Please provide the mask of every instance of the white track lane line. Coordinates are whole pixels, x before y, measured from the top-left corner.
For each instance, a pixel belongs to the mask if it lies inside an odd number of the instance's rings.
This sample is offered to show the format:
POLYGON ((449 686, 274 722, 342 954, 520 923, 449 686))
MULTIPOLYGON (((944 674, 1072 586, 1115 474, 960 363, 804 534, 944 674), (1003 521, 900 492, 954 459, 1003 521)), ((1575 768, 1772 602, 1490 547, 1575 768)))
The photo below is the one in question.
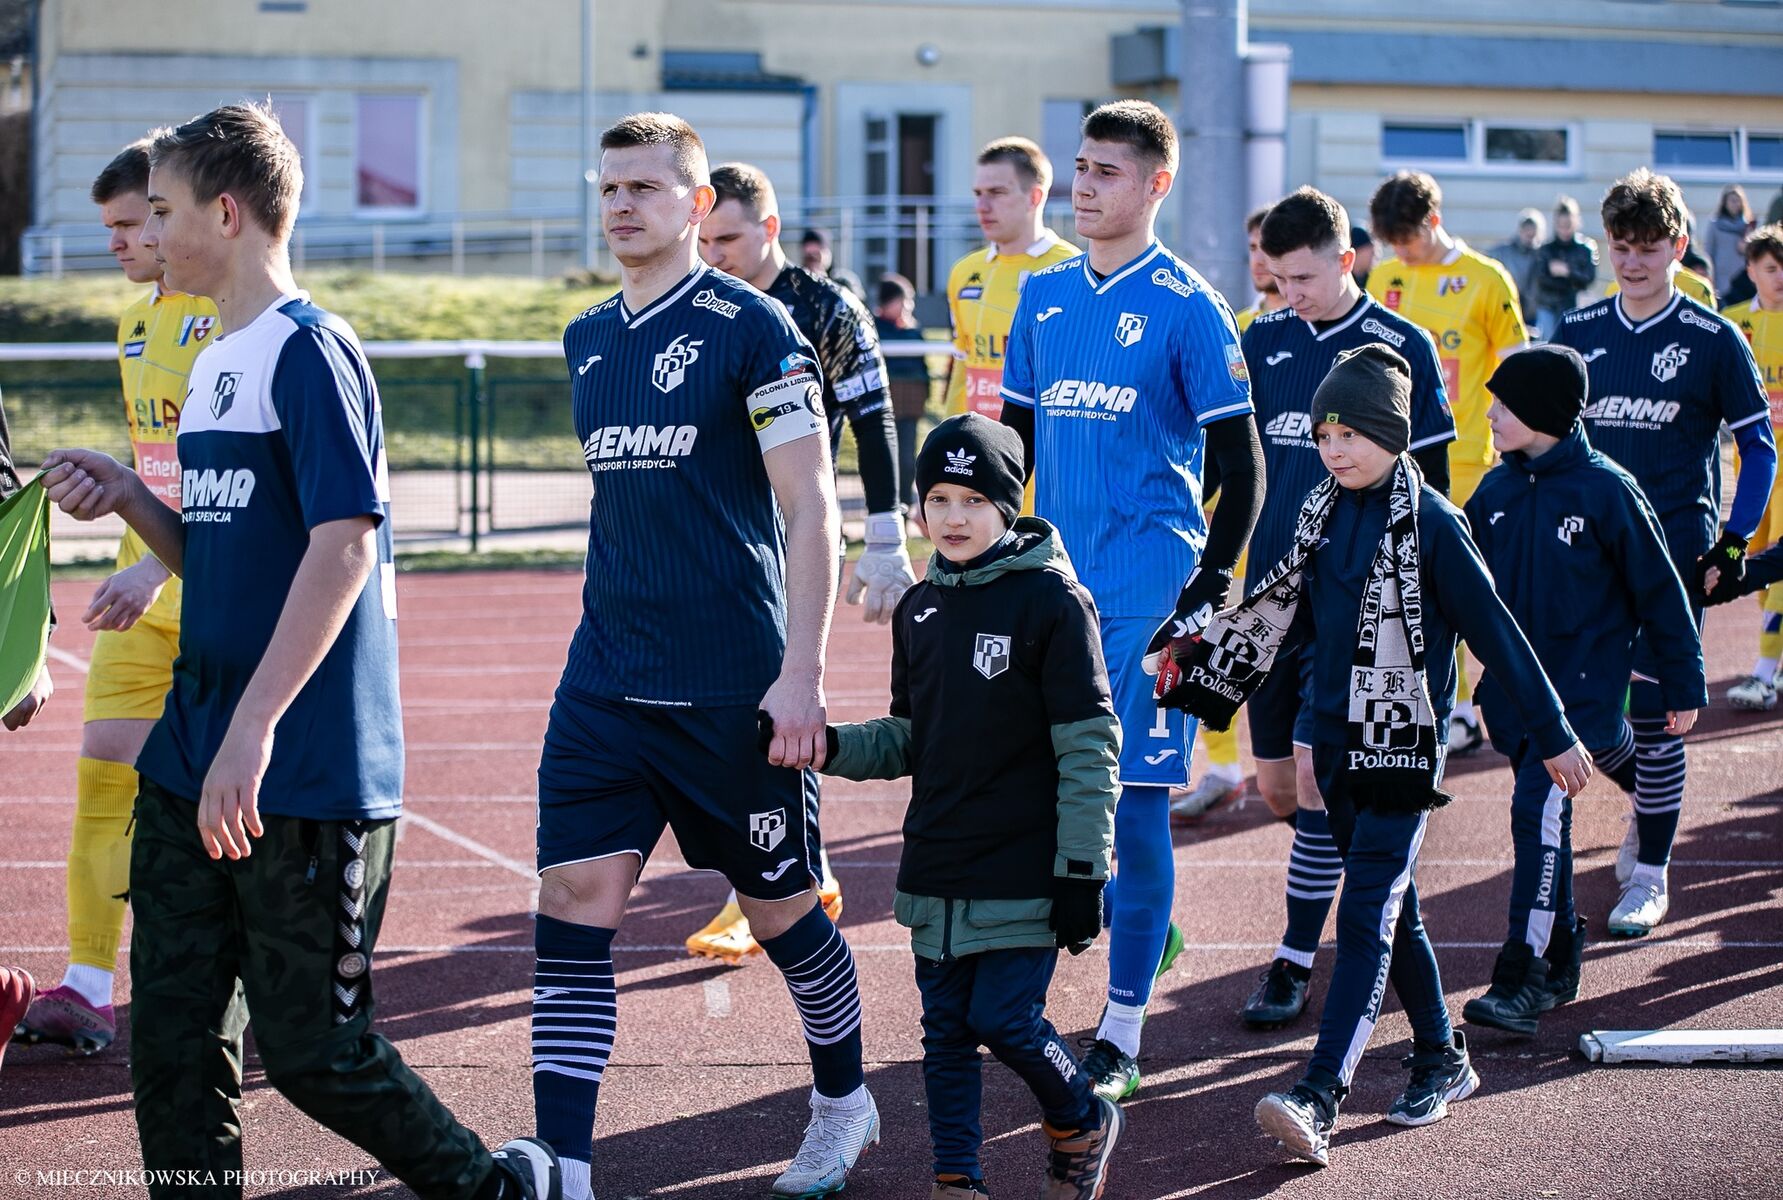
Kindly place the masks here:
POLYGON ((476 840, 453 830, 439 822, 405 807, 402 819, 485 860, 494 865, 530 882, 536 882, 537 874, 533 866, 511 858, 476 840))
POLYGON ((47 657, 73 669, 82 674, 87 674, 90 670, 90 661, 53 645, 47 645, 45 652, 47 657))

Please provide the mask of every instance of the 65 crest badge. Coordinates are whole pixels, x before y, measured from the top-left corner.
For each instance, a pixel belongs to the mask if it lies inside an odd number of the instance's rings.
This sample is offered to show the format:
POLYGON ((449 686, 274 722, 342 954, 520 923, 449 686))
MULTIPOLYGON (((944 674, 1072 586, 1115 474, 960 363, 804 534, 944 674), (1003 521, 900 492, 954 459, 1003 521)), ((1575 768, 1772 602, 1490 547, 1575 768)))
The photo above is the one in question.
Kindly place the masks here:
POLYGON ((688 335, 684 334, 675 338, 664 350, 655 356, 650 380, 658 390, 666 394, 676 389, 684 381, 687 368, 698 359, 703 340, 688 340, 688 335))

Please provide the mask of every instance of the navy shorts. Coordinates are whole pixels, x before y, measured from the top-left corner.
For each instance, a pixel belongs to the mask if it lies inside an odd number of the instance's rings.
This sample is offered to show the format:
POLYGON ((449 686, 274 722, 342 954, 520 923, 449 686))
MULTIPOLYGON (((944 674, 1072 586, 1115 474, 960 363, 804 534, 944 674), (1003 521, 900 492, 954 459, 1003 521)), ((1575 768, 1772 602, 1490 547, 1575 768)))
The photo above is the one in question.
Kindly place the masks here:
POLYGON ((1279 761, 1292 759, 1296 725, 1300 709, 1300 674, 1298 656, 1279 663, 1246 702, 1253 757, 1260 761, 1279 761))
POLYGON ((759 900, 786 900, 810 889, 821 873, 816 825, 816 773, 771 766, 757 748, 757 711, 754 705, 695 708, 649 706, 596 698, 560 685, 551 711, 539 769, 538 870, 631 853, 646 863, 666 827, 672 829, 688 866, 722 873, 740 895, 759 900))

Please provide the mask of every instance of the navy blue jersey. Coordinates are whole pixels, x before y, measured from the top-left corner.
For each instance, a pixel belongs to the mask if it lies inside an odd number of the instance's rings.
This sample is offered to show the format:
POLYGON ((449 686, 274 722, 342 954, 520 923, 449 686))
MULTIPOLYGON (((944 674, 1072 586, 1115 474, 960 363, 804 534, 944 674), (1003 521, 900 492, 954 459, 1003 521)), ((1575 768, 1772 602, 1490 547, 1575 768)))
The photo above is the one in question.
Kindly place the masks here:
POLYGON ((589 309, 567 326, 563 341, 571 376, 575 430, 594 482, 582 617, 563 674, 564 685, 592 697, 650 704, 717 706, 758 702, 779 673, 786 640, 785 527, 762 459, 767 450, 826 428, 812 346, 796 331, 785 308, 748 285, 702 264, 657 300, 634 314, 619 295, 589 309))
POLYGON ((260 813, 323 820, 384 819, 401 812, 404 754, 398 680, 389 490, 379 397, 369 366, 350 326, 299 294, 283 297, 246 327, 212 341, 193 363, 178 437, 184 553, 180 648, 164 713, 136 763, 141 773, 175 794, 195 800, 240 700, 270 642, 314 527, 329 522, 368 515, 377 523, 378 568, 363 587, 334 642, 278 723, 259 799, 260 813))
POLYGON ((1719 516, 1719 428, 1724 421, 1734 431, 1768 420, 1768 400, 1748 345, 1736 326, 1719 314, 1675 292, 1665 310, 1637 324, 1623 314, 1620 296, 1566 313, 1554 340, 1577 349, 1587 362, 1590 390, 1584 418, 1593 445, 1633 475, 1659 517, 1675 564, 1688 580, 1696 558, 1714 542, 1719 516))
POLYGON ((1207 527, 1201 501, 1205 424, 1252 412, 1247 373, 1232 314, 1224 302, 1191 267, 1154 242, 1123 268, 1101 279, 1083 254, 1033 274, 1023 286, 1006 348, 1001 390, 1005 402, 1034 409, 1035 513, 1053 523, 1103 618, 1166 616, 1205 546, 1207 527))
POLYGON ((1259 518, 1250 540, 1246 576, 1247 588, 1270 570, 1290 549, 1299 509, 1309 491, 1327 475, 1312 437, 1311 398, 1341 351, 1372 342, 1386 343, 1405 357, 1411 369, 1411 452, 1453 440, 1456 434, 1438 354, 1429 333, 1364 295, 1347 315, 1321 330, 1288 308, 1258 316, 1242 338, 1265 459, 1267 491, 1259 518))

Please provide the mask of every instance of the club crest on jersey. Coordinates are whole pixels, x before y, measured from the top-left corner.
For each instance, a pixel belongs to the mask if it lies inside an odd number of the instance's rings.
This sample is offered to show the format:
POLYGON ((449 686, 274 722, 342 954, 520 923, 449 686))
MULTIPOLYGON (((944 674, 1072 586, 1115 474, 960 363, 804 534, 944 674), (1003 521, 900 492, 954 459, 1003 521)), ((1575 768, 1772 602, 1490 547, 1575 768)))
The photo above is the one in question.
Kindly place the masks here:
POLYGON ((1565 544, 1571 547, 1575 535, 1584 531, 1584 521, 1582 517, 1576 516, 1565 516, 1561 520, 1557 530, 1557 537, 1565 544))
POLYGON ((771 852, 781 844, 785 837, 787 821, 785 808, 767 812, 751 814, 749 820, 749 840, 755 848, 765 853, 771 852))
POLYGON ((1241 346, 1235 342, 1225 344, 1225 355, 1228 366, 1229 375, 1235 382, 1248 384, 1249 380, 1248 366, 1243 356, 1241 346))
POLYGON ((696 294, 692 302, 693 307, 708 309, 728 319, 734 319, 741 311, 741 305, 720 299, 713 289, 708 288, 696 294))
POLYGON ((1680 368, 1686 365, 1690 350, 1673 341, 1654 355, 1651 367, 1651 372, 1655 379, 1661 382, 1668 382, 1675 378, 1680 368))
POLYGON ((1468 286, 1468 276, 1444 276, 1438 280, 1438 296, 1456 295, 1460 293, 1468 286))
POLYGON ((183 347, 194 341, 203 342, 215 326, 217 318, 213 316, 198 316, 188 315, 183 320, 177 344, 183 347))
POLYGON ((211 403, 212 416, 219 420, 232 408, 241 377, 241 372, 222 372, 217 377, 211 403))
POLYGON ((987 679, 993 679, 1006 671, 1010 665, 1011 647, 1011 637, 1007 635, 995 635, 980 633, 976 637, 973 661, 974 668, 987 679))
POLYGON ((689 340, 689 335, 683 334, 676 337, 668 346, 654 358, 651 381, 658 390, 666 394, 680 386, 685 379, 687 368, 699 358, 699 349, 703 344, 703 340, 689 340))
POLYGON ((1141 340, 1147 321, 1147 315, 1124 312, 1120 315, 1114 334, 1115 340, 1123 347, 1130 347, 1141 340))

